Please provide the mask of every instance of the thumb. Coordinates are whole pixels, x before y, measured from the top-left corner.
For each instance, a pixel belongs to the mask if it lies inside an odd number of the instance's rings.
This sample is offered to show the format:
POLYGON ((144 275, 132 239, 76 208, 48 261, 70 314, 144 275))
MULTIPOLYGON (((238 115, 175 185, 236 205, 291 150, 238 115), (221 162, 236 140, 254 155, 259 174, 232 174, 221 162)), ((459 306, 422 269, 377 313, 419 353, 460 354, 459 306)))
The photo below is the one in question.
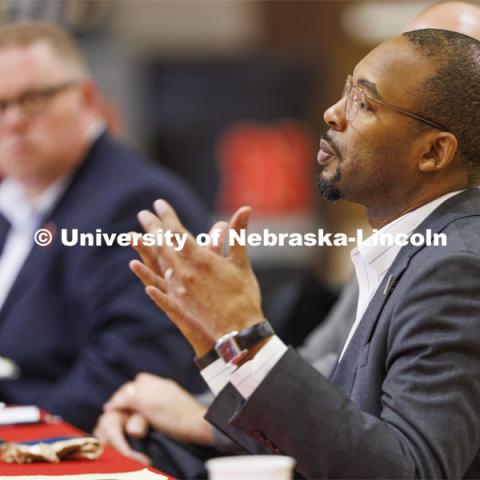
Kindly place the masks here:
MULTIPOLYGON (((248 206, 243 206, 236 211, 232 217, 229 224, 229 230, 235 231, 238 234, 247 230, 252 208, 248 206)), ((229 244, 228 255, 237 265, 242 266, 249 263, 247 245, 237 241, 232 241, 235 239, 230 239, 229 244)))

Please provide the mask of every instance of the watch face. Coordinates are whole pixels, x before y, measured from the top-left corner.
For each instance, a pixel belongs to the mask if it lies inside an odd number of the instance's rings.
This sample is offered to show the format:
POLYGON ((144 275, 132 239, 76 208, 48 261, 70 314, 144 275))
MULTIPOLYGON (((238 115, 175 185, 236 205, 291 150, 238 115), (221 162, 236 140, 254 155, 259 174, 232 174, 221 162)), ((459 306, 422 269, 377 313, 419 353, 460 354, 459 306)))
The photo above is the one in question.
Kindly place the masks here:
POLYGON ((215 344, 215 349, 220 357, 227 363, 234 364, 240 361, 248 351, 248 349, 256 345, 259 341, 271 336, 274 335, 273 329, 267 320, 263 320, 263 321, 248 328, 242 331, 233 331, 221 337, 215 344))
POLYGON ((236 340, 238 333, 236 330, 225 335, 218 340, 215 346, 215 349, 220 357, 227 363, 231 363, 242 351, 238 344, 236 340))

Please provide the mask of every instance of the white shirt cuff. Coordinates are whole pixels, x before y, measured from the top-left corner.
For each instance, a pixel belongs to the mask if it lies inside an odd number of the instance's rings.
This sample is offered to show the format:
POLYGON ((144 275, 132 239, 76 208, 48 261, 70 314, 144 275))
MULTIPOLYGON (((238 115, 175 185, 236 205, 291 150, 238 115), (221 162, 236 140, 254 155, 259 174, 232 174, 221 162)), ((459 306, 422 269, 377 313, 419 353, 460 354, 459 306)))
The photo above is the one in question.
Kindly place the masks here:
POLYGON ((237 367, 233 365, 228 365, 220 358, 219 358, 213 362, 209 365, 201 370, 200 373, 202 377, 207 384, 214 395, 217 396, 220 392, 226 385, 229 381, 230 375, 237 367))
POLYGON ((274 335, 257 353, 253 359, 243 364, 240 368, 232 370, 229 375, 229 379, 233 386, 237 389, 244 399, 248 399, 284 354, 287 350, 287 346, 282 342, 278 336, 274 335))

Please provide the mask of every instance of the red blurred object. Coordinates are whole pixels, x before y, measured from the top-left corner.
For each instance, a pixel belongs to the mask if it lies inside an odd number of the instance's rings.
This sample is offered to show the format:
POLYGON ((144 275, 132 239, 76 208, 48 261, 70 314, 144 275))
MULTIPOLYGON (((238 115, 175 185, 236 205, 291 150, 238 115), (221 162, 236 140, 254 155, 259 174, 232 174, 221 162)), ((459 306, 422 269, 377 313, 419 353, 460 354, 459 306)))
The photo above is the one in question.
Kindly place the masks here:
POLYGON ((256 213, 278 215, 311 211, 313 203, 312 180, 312 168, 314 164, 314 143, 307 130, 301 123, 294 121, 282 121, 271 125, 256 123, 242 123, 229 128, 223 135, 218 144, 219 163, 222 176, 222 184, 219 205, 221 211, 232 211, 243 205, 249 205, 255 208, 256 213))

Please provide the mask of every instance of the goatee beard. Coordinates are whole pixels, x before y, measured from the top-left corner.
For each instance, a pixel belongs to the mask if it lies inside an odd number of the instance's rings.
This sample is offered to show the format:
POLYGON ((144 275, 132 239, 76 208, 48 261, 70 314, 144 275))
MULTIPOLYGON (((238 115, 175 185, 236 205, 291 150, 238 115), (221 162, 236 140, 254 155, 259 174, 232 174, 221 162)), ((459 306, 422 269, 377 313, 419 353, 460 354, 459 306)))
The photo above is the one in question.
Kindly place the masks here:
POLYGON ((327 180, 322 179, 321 174, 316 177, 317 190, 318 189, 320 193, 326 200, 333 201, 339 200, 343 196, 341 191, 335 185, 341 178, 341 170, 340 165, 338 165, 334 175, 331 179, 327 180))

